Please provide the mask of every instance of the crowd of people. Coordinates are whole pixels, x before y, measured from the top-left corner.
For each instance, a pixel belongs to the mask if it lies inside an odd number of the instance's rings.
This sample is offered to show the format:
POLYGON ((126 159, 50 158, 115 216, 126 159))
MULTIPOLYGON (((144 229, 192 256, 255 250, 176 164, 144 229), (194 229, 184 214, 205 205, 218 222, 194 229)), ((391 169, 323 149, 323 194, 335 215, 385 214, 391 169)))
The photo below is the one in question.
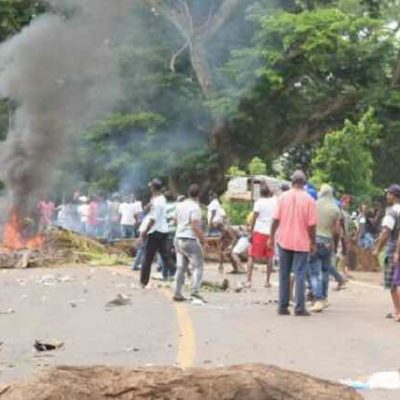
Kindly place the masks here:
POLYGON ((63 201, 60 205, 56 206, 54 202, 48 199, 43 199, 39 202, 38 207, 40 218, 40 226, 44 228, 49 225, 54 225, 90 236, 111 240, 123 238, 127 239, 137 237, 138 233, 137 228, 143 218, 144 212, 141 201, 136 200, 134 195, 121 196, 118 194, 113 194, 109 199, 105 199, 102 195, 92 196, 81 195, 78 191, 69 201, 63 201))
POLYGON ((331 276, 337 283, 337 289, 341 289, 346 283, 349 241, 353 238, 361 247, 371 250, 376 257, 386 247, 385 287, 390 290, 394 311, 387 316, 400 321, 400 205, 400 185, 391 185, 387 190, 387 208, 377 207, 370 211, 365 204, 361 204, 357 212, 350 213, 352 197, 345 195, 339 200, 334 197, 334 189, 328 184, 321 185, 319 192, 307 182, 305 174, 300 170, 294 172, 291 178, 292 187, 283 184, 278 193, 272 192, 266 183, 261 183, 259 197, 243 226, 231 226, 227 215, 215 194, 210 195, 209 204, 205 214, 200 202, 201 190, 199 185, 194 184, 189 187, 187 196, 174 196, 172 192, 163 190, 163 183, 156 178, 149 183, 150 201, 146 206, 132 195, 122 197, 115 193, 107 201, 103 196, 89 197, 76 194, 72 200, 57 207, 53 202, 42 200, 39 205, 42 226, 53 224, 89 235, 112 240, 123 238, 138 238, 138 245, 133 270, 140 270, 140 282, 144 289, 149 283, 153 262, 158 258, 160 271, 164 280, 175 280, 174 301, 184 301, 183 289, 186 277, 192 277, 191 297, 205 301, 200 294, 204 270, 204 249, 209 239, 218 241, 219 269, 223 273, 225 259, 228 255, 232 265, 232 273, 246 273, 246 280, 243 285, 249 288, 252 284, 255 261, 265 263, 265 287, 270 287, 274 266, 279 266, 279 315, 290 315, 289 304, 294 299, 294 316, 308 316, 311 312, 322 312, 328 305, 329 287, 331 276), (343 267, 344 275, 337 268, 339 262, 343 267), (306 307, 307 301, 311 302, 311 307, 306 307))

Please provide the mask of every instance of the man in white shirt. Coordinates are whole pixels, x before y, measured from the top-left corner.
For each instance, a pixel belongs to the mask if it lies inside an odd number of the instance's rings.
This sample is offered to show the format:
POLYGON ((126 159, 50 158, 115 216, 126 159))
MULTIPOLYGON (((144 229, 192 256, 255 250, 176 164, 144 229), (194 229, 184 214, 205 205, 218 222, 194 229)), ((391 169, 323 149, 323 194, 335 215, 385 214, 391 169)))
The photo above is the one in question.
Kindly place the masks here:
POLYGON ((202 218, 199 201, 200 193, 200 186, 196 184, 192 184, 189 188, 188 194, 190 198, 177 205, 177 222, 176 239, 177 263, 176 283, 174 301, 184 301, 185 299, 182 294, 182 290, 185 282, 185 272, 191 263, 193 271, 193 279, 191 293, 191 297, 203 300, 199 294, 199 290, 201 286, 204 267, 204 259, 202 245, 204 242, 204 236, 201 228, 202 218))
POLYGON ((250 226, 251 226, 251 244, 249 250, 249 256, 247 270, 247 286, 251 286, 253 269, 255 259, 260 260, 262 259, 266 261, 266 278, 265 287, 270 287, 270 280, 272 272, 273 259, 274 255, 274 249, 268 247, 270 236, 273 217, 277 204, 277 199, 271 195, 272 193, 266 183, 261 185, 260 192, 261 197, 254 204, 253 214, 250 226))
POLYGON ((89 203, 89 198, 85 196, 82 196, 78 199, 80 200, 82 204, 78 206, 78 209, 77 209, 80 221, 81 227, 81 232, 85 234, 88 233, 88 222, 90 210, 89 203))
POLYGON ((149 281, 151 272, 151 266, 154 260, 156 253, 159 252, 164 263, 171 272, 174 269, 172 261, 168 252, 168 235, 169 229, 167 221, 166 204, 166 200, 162 192, 162 182, 158 179, 153 179, 149 185, 152 195, 148 217, 148 223, 145 229, 141 234, 141 241, 146 243, 144 253, 144 257, 141 270, 141 284, 143 288, 146 287, 149 281))
POLYGON ((223 223, 226 216, 226 214, 221 205, 216 194, 211 192, 210 199, 211 201, 207 208, 207 220, 209 232, 209 236, 217 236, 220 234, 220 230, 216 226, 223 223))
POLYGON ((124 202, 120 204, 119 209, 119 213, 121 217, 120 221, 121 227, 121 234, 124 239, 129 239, 134 237, 134 230, 136 223, 137 207, 132 196, 127 196, 124 202))

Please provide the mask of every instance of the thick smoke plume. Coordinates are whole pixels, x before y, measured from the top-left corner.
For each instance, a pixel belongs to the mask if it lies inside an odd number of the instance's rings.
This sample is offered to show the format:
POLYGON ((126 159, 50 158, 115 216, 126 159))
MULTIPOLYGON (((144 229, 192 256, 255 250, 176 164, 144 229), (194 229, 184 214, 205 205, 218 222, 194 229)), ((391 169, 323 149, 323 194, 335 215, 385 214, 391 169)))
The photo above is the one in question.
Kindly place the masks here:
POLYGON ((35 209, 37 201, 44 194, 51 184, 52 172, 67 143, 67 137, 90 124, 103 113, 110 110, 120 96, 120 87, 117 58, 113 53, 118 41, 118 34, 126 16, 135 0, 49 0, 54 11, 36 19, 19 34, 0 46, 0 97, 7 98, 12 106, 13 117, 5 146, 1 150, 2 155, 0 170, 12 198, 13 206, 17 208, 21 214, 28 215, 35 209))

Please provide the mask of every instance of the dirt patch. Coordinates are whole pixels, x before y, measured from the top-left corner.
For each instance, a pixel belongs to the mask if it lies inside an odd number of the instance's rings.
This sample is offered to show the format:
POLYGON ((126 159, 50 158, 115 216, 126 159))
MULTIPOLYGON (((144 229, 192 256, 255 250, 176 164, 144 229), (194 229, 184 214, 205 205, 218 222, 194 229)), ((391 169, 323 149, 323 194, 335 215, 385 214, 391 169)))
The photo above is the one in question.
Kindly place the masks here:
POLYGON ((111 399, 130 400, 179 400, 183 399, 198 400, 305 400, 362 400, 361 396, 352 389, 300 373, 287 371, 279 368, 256 364, 214 369, 194 369, 185 371, 175 368, 142 368, 138 369, 95 367, 80 368, 68 367, 61 367, 44 372, 32 379, 0 388, 0 400, 107 400, 111 399))

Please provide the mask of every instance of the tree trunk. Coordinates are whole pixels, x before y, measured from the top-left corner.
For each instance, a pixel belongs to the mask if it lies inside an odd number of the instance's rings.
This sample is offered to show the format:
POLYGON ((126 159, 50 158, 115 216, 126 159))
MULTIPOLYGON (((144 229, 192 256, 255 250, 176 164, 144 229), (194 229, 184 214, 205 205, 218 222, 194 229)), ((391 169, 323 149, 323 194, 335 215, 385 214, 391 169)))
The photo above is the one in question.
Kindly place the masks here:
MULTIPOLYGON (((172 23, 181 34, 185 41, 189 43, 190 53, 192 66, 197 80, 205 99, 210 99, 215 92, 215 88, 213 80, 213 72, 208 57, 207 45, 214 39, 216 35, 235 11, 245 0, 224 0, 219 8, 209 19, 208 23, 201 28, 193 26, 192 16, 190 14, 190 10, 185 0, 176 3, 176 5, 167 5, 161 0, 146 0, 147 4, 153 8, 157 9, 164 17, 172 23)), ((231 164, 233 158, 232 151, 230 129, 229 124, 225 120, 210 109, 212 119, 212 123, 210 135, 210 149, 218 154, 219 160, 219 166, 218 170, 210 171, 210 179, 216 187, 224 183, 224 172, 231 164)))

